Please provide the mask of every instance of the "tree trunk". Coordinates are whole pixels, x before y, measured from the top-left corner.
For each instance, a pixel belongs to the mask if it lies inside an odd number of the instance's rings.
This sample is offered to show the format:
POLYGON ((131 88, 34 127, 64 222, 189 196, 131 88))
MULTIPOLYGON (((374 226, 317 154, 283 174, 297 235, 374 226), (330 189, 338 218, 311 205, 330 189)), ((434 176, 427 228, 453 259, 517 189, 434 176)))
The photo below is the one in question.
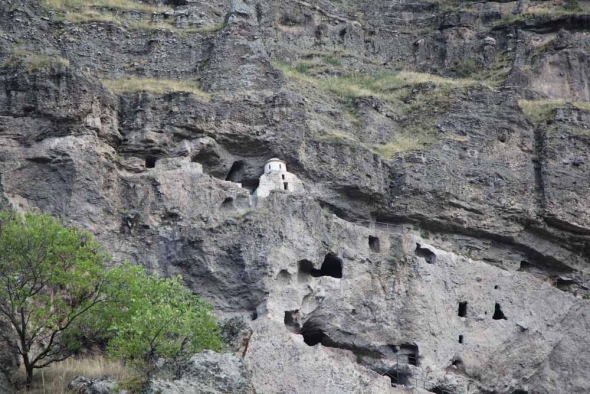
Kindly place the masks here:
POLYGON ((25 365, 26 375, 26 382, 25 384, 27 391, 30 390, 31 387, 33 382, 33 376, 34 368, 30 365, 27 362, 27 365, 25 365))

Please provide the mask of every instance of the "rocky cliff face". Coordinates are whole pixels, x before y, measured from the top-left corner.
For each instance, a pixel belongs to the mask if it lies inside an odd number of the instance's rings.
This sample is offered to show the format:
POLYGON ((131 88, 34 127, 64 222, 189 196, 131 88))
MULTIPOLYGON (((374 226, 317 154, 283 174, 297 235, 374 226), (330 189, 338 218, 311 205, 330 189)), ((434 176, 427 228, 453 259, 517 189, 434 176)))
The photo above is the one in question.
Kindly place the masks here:
MULTIPOLYGON (((87 5, 47 0, 8 0, 0 4, 0 202, 3 208, 48 212, 95 234, 119 263, 126 259, 166 275, 182 274, 190 288, 214 304, 221 317, 244 316, 253 330, 242 349, 238 375, 248 373, 247 391, 263 393, 402 393, 411 389, 464 394, 583 393, 590 392, 590 283, 589 128, 588 33, 590 18, 575 2, 390 2, 382 0, 260 1, 89 1, 87 5), (281 157, 304 185, 298 192, 276 191, 257 201, 252 197, 266 159, 281 157)), ((197 387, 186 378, 177 387, 197 387)))

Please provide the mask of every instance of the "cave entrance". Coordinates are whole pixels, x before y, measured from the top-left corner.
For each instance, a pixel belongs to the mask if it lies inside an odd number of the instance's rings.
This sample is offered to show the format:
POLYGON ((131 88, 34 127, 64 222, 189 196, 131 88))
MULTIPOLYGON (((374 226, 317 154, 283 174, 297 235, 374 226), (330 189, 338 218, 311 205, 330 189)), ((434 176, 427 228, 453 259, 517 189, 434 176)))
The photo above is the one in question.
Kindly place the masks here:
POLYGON ((228 174, 227 175, 225 180, 228 181, 239 183, 241 182, 244 175, 245 168, 244 163, 243 161, 237 161, 232 164, 232 165, 228 174))
POLYGON ((317 277, 326 276, 330 276, 336 278, 342 278, 342 260, 332 253, 328 253, 326 256, 319 272, 312 272, 312 276, 317 277))
POLYGON ((427 248, 422 248, 420 242, 416 244, 415 254, 416 256, 424 258, 427 263, 430 264, 435 264, 437 259, 437 258, 436 254, 427 248))
POLYGON ((300 282, 304 282, 308 280, 308 278, 312 276, 312 271, 316 271, 313 266, 312 262, 308 260, 302 260, 298 262, 298 281, 300 282))
POLYGON ((320 327, 316 324, 312 322, 306 321, 301 329, 301 334, 303 337, 305 343, 309 346, 314 346, 322 342, 326 337, 326 336, 320 327))
POLYGON ((495 303, 495 309, 493 317, 494 320, 500 320, 502 319, 507 320, 507 318, 503 312, 499 303, 495 303))
POLYGON ((232 197, 228 197, 222 202, 221 206, 221 210, 222 210, 226 211, 235 209, 234 203, 234 199, 232 197))
POLYGON ((524 272, 529 272, 532 266, 529 262, 525 261, 521 261, 519 267, 517 271, 524 272))
POLYGON ((293 311, 285 311, 284 318, 284 323, 288 330, 293 333, 299 333, 301 332, 301 328, 299 322, 299 310, 295 310, 293 311))
POLYGON ((320 269, 315 269, 312 262, 308 260, 301 260, 298 264, 298 278, 299 282, 305 282, 310 276, 315 277, 330 276, 336 278, 342 278, 342 260, 330 252, 325 258, 320 269))
POLYGON ((370 236, 369 237, 369 247, 371 251, 375 253, 379 253, 380 251, 380 241, 378 237, 370 236))
POLYGON ((458 312, 458 316, 461 317, 466 317, 467 315, 467 302, 459 302, 458 312))
POLYGON ((403 371, 400 371, 400 370, 399 366, 395 366, 387 371, 384 375, 390 378, 392 387, 393 386, 400 385, 409 385, 410 381, 410 378, 407 372, 403 371))
POLYGON ((157 160, 157 158, 153 156, 147 156, 145 159, 145 167, 148 168, 154 168, 156 164, 157 160))
POLYGON ((403 357, 407 359, 407 363, 411 365, 418 366, 419 364, 419 350, 418 346, 411 344, 401 344, 399 350, 399 357, 403 357))
POLYGON ((464 335, 459 335, 459 340, 457 341, 461 344, 465 343, 464 342, 464 335))

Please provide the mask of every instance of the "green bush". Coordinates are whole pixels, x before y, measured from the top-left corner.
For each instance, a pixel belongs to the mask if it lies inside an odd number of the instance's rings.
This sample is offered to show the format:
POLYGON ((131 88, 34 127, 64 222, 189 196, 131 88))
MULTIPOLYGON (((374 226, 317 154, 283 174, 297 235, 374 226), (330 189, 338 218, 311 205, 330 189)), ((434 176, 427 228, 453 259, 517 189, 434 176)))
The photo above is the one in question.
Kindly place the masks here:
POLYGON ((565 0, 564 3, 563 8, 568 11, 582 11, 582 9, 579 4, 579 1, 577 0, 565 0))
POLYGON ((206 349, 221 350, 223 344, 220 338, 219 328, 213 316, 212 307, 182 285, 180 277, 168 278, 159 278, 156 274, 148 275, 142 267, 126 264, 110 271, 107 276, 107 289, 109 302, 101 304, 97 313, 92 317, 99 322, 109 322, 111 336, 108 340, 108 355, 113 358, 124 360, 145 374, 148 379, 155 373, 158 359, 172 359, 176 361, 187 359, 193 354, 206 349))

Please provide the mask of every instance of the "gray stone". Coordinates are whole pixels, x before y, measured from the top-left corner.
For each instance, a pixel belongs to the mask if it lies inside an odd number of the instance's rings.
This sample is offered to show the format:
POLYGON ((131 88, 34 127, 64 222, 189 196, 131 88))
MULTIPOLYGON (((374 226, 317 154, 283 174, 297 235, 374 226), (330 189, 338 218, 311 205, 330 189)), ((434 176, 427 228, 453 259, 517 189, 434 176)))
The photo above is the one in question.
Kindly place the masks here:
POLYGON ((162 381, 155 379, 147 393, 158 394, 183 394, 196 393, 219 394, 225 393, 246 394, 255 394, 254 389, 249 379, 249 374, 242 360, 238 356, 231 354, 221 354, 210 351, 206 351, 192 357, 188 363, 184 365, 181 371, 181 376, 179 379, 162 381))
POLYGON ((67 388, 73 392, 77 394, 113 394, 115 389, 117 386, 117 382, 111 378, 107 376, 102 377, 94 379, 89 379, 83 376, 78 376, 68 384, 67 388))

